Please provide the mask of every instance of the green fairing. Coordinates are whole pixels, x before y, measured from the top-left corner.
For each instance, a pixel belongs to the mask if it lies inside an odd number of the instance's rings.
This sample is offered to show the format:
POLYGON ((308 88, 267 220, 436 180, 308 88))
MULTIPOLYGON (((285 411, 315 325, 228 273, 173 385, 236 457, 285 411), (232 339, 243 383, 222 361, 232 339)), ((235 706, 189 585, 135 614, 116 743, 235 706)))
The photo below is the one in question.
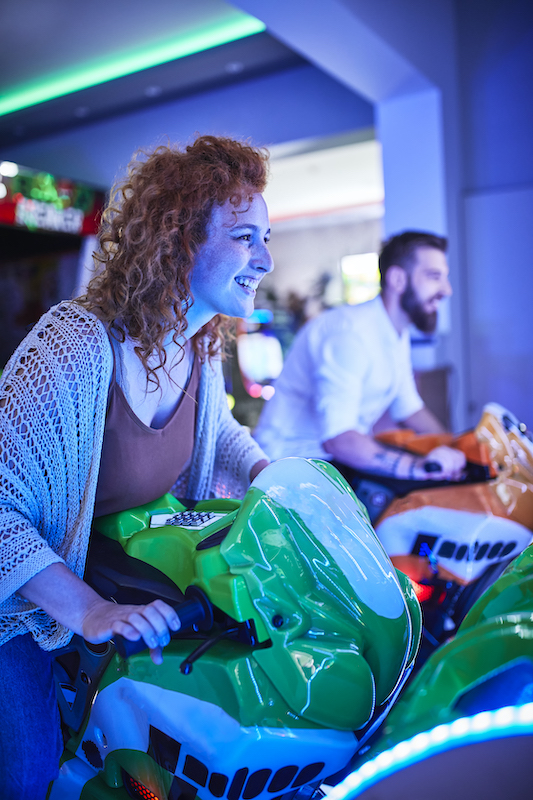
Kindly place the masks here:
MULTIPOLYGON (((197 662, 189 675, 183 675, 179 670, 179 666, 195 645, 190 640, 175 640, 165 649, 163 665, 154 666, 146 652, 129 658, 124 677, 146 682, 193 697, 198 697, 221 708, 244 727, 257 726, 271 728, 318 728, 322 727, 294 714, 270 679, 258 666, 251 653, 250 648, 234 642, 221 641, 197 662)), ((121 676, 108 670, 105 685, 121 676)))
POLYGON ((254 651, 254 657, 295 713, 324 726, 339 729, 357 729, 366 723, 374 708, 374 690, 376 704, 382 703, 393 689, 409 647, 407 613, 398 619, 385 619, 363 604, 339 568, 294 512, 276 503, 261 491, 252 487, 248 492, 239 515, 220 550, 234 574, 242 575, 254 604, 269 632, 272 648, 254 651), (282 626, 276 627, 273 620, 282 618, 282 626))
MULTIPOLYGON (((507 670, 518 666, 529 665, 528 675, 533 669, 533 545, 530 546, 512 562, 501 576, 481 597, 467 614, 454 639, 442 647, 429 659, 391 712, 382 731, 382 736, 366 755, 364 760, 371 760, 380 753, 415 735, 464 716, 463 702, 471 691, 482 691, 484 683, 505 674, 507 670)), ((523 687, 524 702, 530 698, 531 687, 529 683, 523 687)), ((490 708, 491 697, 488 689, 487 700, 490 708)))
POLYGON ((521 555, 514 559, 497 581, 478 600, 466 616, 459 630, 465 631, 487 620, 501 617, 503 618, 512 612, 514 620, 515 614, 530 615, 533 610, 533 545, 529 545, 521 555))
POLYGON ((123 786, 122 775, 122 768, 130 774, 135 774, 140 782, 145 782, 150 784, 152 792, 157 792, 159 797, 167 797, 171 786, 172 778, 168 771, 156 764, 150 755, 134 750, 121 749, 115 751, 106 758, 104 768, 96 777, 88 781, 83 788, 79 800, 128 800, 131 796, 123 786))
POLYGON ((242 579, 230 575, 226 562, 220 557, 220 547, 215 547, 200 551, 195 550, 199 542, 232 523, 241 505, 240 501, 220 499, 202 501, 195 505, 195 510, 222 512, 226 514, 222 521, 216 522, 200 531, 190 530, 180 527, 167 526, 159 528, 150 528, 150 517, 157 514, 172 514, 185 510, 185 506, 168 493, 158 500, 130 510, 98 518, 94 525, 101 533, 120 542, 128 554, 155 567, 169 577, 183 592, 190 585, 198 585, 206 592, 214 604, 234 619, 241 622, 256 617, 256 632, 260 642, 266 641, 269 637, 259 617, 255 614, 247 591, 242 579))
MULTIPOLYGON (((195 646, 191 640, 173 640, 165 650, 164 665, 155 668, 146 653, 131 657, 126 663, 113 659, 104 677, 101 689, 122 675, 200 698, 218 705, 241 724, 277 727, 324 727, 339 730, 355 730, 364 726, 378 706, 389 698, 417 652, 421 626, 420 607, 408 580, 396 573, 370 525, 366 512, 340 474, 325 462, 291 459, 310 479, 301 486, 315 485, 316 494, 325 493, 323 504, 344 539, 353 546, 353 561, 376 567, 384 587, 373 590, 380 596, 389 592, 398 613, 380 613, 363 601, 355 581, 350 582, 339 565, 298 513, 273 499, 254 482, 241 505, 236 501, 210 500, 197 504, 196 510, 224 511, 227 516, 200 531, 168 526, 150 529, 150 516, 162 513, 172 514, 185 508, 171 495, 139 508, 97 520, 99 531, 120 542, 129 555, 143 560, 162 571, 183 590, 193 583, 205 591, 214 605, 239 622, 253 619, 260 647, 253 648, 236 642, 221 641, 202 656, 189 676, 179 674, 179 665, 195 646), (197 551, 197 543, 231 524, 223 544, 197 551), (327 501, 333 500, 345 505, 345 518, 336 518, 327 501)), ((366 593, 375 576, 371 572, 360 577, 360 588, 366 593)), ((278 462, 265 471, 275 476, 284 467, 278 462)))
POLYGON ((408 658, 408 664, 412 664, 417 654, 422 633, 422 617, 420 605, 412 584, 406 574, 396 568, 396 573, 398 581, 404 594, 405 601, 406 601, 413 630, 411 649, 408 658))

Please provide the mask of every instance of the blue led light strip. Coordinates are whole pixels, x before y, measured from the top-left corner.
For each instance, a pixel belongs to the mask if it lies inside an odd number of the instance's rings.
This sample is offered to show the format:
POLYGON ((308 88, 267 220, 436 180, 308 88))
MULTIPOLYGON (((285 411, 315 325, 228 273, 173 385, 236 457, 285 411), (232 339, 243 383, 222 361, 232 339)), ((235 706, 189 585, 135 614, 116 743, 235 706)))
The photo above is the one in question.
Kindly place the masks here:
POLYGON ((381 753, 373 759, 366 762, 343 781, 328 792, 326 800, 351 800, 380 780, 423 759, 459 746, 496 738, 533 733, 533 702, 519 706, 511 706, 492 711, 481 712, 471 717, 465 717, 438 726, 399 743, 392 748, 381 753))

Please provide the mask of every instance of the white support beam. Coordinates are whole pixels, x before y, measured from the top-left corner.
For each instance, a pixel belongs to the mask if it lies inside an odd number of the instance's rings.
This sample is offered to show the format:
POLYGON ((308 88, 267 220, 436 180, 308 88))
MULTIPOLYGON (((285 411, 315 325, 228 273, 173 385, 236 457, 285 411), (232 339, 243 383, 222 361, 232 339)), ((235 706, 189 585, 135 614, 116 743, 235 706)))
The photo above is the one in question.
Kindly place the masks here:
POLYGON ((260 19, 265 23, 269 32, 320 68, 370 101, 376 103, 399 94, 421 91, 430 87, 430 82, 409 62, 365 24, 338 0, 247 0, 232 0, 234 5, 260 19))

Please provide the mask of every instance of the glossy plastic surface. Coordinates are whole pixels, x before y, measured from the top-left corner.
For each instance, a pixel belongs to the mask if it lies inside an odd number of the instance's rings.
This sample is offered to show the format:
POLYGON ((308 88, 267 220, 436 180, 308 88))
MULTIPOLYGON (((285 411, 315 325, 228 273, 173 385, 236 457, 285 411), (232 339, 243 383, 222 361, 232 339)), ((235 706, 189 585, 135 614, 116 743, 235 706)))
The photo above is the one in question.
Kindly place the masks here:
POLYGON ((272 643, 270 648, 256 651, 254 657, 295 713, 320 724, 342 729, 357 729, 366 723, 376 707, 391 694, 418 645, 419 611, 417 602, 404 591, 357 498, 339 473, 326 462, 286 458, 273 464, 256 478, 245 499, 242 508, 220 551, 234 574, 242 575, 272 643))
POLYGON ((376 531, 395 565, 404 570, 415 580, 431 579, 434 566, 442 579, 466 584, 479 578, 489 566, 515 558, 533 539, 533 445, 530 435, 513 414, 498 404, 492 403, 485 406, 481 419, 474 431, 454 439, 447 433, 440 442, 433 436, 413 436, 402 430, 397 442, 392 434, 384 439, 390 444, 400 444, 413 452, 425 453, 438 443, 446 443, 463 450, 469 460, 487 469, 490 478, 485 481, 416 490, 393 501, 376 523, 376 531), (433 561, 431 567, 426 557, 420 557, 420 550, 431 554, 433 561), (406 557, 418 559, 420 563, 405 562, 406 557))
POLYGON ((406 576, 397 574, 372 529, 364 509, 340 474, 326 462, 291 459, 270 465, 255 480, 242 503, 209 499, 193 509, 219 515, 199 529, 177 525, 150 526, 151 517, 182 512, 184 507, 168 496, 156 503, 96 521, 99 531, 121 543, 128 554, 154 565, 185 591, 190 584, 203 590, 215 607, 215 634, 237 624, 251 625, 257 643, 241 638, 219 638, 194 663, 192 671, 185 675, 180 666, 206 637, 174 638, 164 652, 164 664, 155 666, 145 651, 125 660, 113 654, 101 678, 87 718, 68 743, 68 756, 51 793, 52 800, 85 796, 104 800, 112 789, 120 788, 124 770, 160 798, 186 791, 201 798, 227 797, 231 800, 263 800, 317 784, 345 767, 359 746, 357 728, 367 734, 379 724, 411 668, 418 647, 421 625, 420 608, 406 576))
POLYGON ((533 544, 506 569, 501 576, 482 596, 467 615, 454 639, 439 649, 426 663, 407 689, 387 719, 382 735, 365 758, 370 760, 379 753, 440 724, 453 723, 454 720, 507 706, 517 706, 533 701, 533 544))

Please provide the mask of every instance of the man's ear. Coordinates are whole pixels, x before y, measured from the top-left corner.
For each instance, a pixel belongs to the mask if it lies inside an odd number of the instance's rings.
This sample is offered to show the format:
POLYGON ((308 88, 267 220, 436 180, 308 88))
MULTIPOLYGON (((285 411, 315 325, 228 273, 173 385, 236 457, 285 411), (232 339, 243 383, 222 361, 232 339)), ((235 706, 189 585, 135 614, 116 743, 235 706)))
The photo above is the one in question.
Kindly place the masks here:
POLYGON ((386 288, 398 295, 402 295, 407 287, 408 281, 408 276, 406 270, 402 267, 398 265, 393 265, 388 268, 385 276, 386 282, 386 288))

